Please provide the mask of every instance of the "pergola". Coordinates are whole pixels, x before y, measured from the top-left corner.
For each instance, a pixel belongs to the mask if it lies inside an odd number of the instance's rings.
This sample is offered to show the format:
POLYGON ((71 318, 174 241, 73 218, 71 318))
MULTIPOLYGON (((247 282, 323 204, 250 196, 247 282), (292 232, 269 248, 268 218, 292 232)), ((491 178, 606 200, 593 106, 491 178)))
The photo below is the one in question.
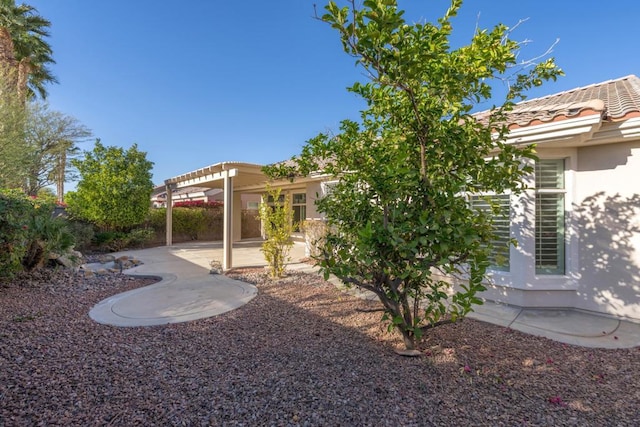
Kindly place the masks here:
POLYGON ((241 192, 263 192, 267 179, 262 170, 262 165, 237 162, 221 162, 165 180, 167 196, 166 227, 166 245, 171 247, 173 238, 172 231, 172 192, 180 188, 192 186, 223 189, 224 194, 223 221, 223 269, 226 270, 232 267, 232 254, 233 242, 241 239, 241 192))

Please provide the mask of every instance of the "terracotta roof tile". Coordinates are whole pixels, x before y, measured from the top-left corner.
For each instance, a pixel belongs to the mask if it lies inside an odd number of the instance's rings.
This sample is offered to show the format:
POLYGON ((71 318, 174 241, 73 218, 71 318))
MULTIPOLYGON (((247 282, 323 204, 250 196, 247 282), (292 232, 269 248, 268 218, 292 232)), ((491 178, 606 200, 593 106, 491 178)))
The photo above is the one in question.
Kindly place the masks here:
MULTIPOLYGON (((576 117, 591 111, 602 114, 603 118, 610 120, 620 120, 632 113, 640 113, 640 78, 634 75, 630 75, 621 78, 574 89, 544 97, 529 100, 518 103, 508 115, 510 125, 525 126, 538 122, 549 122, 560 119, 576 117)), ((481 120, 486 119, 488 110, 475 115, 481 120)))

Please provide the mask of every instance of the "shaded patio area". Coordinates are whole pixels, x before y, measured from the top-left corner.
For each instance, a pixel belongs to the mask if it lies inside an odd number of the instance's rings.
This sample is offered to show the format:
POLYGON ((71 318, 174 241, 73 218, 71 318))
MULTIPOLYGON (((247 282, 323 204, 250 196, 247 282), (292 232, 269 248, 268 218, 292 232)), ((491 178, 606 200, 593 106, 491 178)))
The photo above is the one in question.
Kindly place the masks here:
MULTIPOLYGON (((211 260, 222 261, 224 253, 223 241, 205 242, 195 241, 191 242, 174 244, 171 249, 172 255, 183 258, 204 268, 209 269, 211 260)), ((233 268, 266 266, 267 264, 261 251, 262 240, 258 239, 249 239, 234 242, 233 247, 233 268)), ((290 253, 291 263, 299 263, 301 259, 305 258, 305 247, 303 242, 295 242, 291 249, 290 253)))

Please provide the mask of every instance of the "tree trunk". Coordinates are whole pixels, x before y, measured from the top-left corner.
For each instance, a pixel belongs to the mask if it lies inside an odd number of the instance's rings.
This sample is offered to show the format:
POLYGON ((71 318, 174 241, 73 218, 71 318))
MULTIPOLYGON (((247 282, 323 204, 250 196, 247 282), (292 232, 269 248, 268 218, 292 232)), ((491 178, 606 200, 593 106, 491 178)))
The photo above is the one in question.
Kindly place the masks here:
POLYGON ((56 176, 56 185, 57 199, 60 204, 64 204, 64 186, 67 155, 66 150, 65 150, 59 154, 56 176))
POLYGON ((24 269, 28 272, 32 271, 42 266, 44 262, 44 248, 42 243, 34 239, 30 244, 24 257, 22 263, 24 269))
POLYGON ((415 336, 414 334, 407 331, 402 328, 402 325, 398 325, 397 329, 398 328, 402 335, 404 344, 406 350, 415 350, 416 348, 415 336))

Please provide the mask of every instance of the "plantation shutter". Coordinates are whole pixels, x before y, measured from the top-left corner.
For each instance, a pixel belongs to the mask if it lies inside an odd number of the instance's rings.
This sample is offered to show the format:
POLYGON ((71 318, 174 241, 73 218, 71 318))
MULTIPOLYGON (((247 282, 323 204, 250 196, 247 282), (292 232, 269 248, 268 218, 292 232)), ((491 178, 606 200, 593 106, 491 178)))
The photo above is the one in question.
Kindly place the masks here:
POLYGON ((471 207, 491 213, 494 236, 492 243, 492 251, 489 257, 489 260, 493 269, 505 271, 509 271, 510 267, 510 259, 509 255, 510 247, 510 194, 502 194, 498 195, 475 195, 470 197, 471 207))
POLYGON ((564 274, 565 270, 565 229, 565 207, 564 159, 554 159, 552 160, 540 160, 536 163, 535 172, 536 189, 535 234, 535 265, 537 274, 564 274))

